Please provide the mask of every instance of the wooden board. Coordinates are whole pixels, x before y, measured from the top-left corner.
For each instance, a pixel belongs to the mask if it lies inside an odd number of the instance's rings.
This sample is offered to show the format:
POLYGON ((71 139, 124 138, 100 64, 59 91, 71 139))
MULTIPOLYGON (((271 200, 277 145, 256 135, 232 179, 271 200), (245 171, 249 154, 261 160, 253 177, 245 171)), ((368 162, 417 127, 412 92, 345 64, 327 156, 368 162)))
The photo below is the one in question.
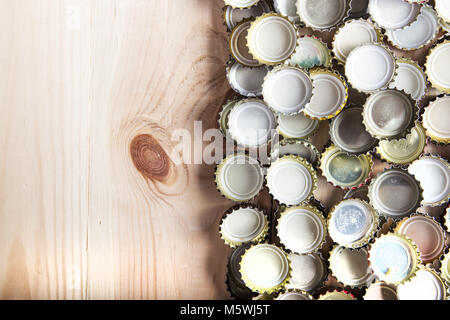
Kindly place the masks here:
MULTIPOLYGON (((233 204, 221 197, 215 189, 212 165, 178 165, 177 160, 182 156, 171 137, 175 129, 184 128, 194 134, 194 120, 204 121, 202 131, 214 127, 219 108, 231 92, 226 80, 224 67, 228 58, 227 37, 221 16, 222 0, 14 0, 1 0, 0 5, 0 26, 5 32, 0 33, 0 226, 0 299, 204 299, 227 298, 225 275, 228 250, 217 234, 222 212, 233 204)), ((333 189, 322 180, 318 197, 329 207, 342 196, 341 191, 333 189)), ((259 199, 270 211, 273 205, 266 194, 259 199)), ((327 139, 326 123, 318 138, 318 145, 327 139)))

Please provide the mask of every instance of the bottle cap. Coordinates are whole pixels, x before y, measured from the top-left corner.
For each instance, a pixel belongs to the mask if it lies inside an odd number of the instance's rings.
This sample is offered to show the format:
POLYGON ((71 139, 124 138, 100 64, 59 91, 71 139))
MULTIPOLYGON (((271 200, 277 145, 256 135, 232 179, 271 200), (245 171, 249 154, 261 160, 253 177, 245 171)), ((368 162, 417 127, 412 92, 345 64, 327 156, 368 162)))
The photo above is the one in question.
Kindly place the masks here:
POLYGON ((264 178, 263 170, 258 161, 242 153, 228 155, 217 167, 215 177, 217 187, 224 197, 234 201, 241 202, 249 200, 258 195, 263 186, 264 178))
POLYGON ((289 59, 294 52, 297 44, 297 30, 291 21, 286 17, 273 13, 268 13, 257 18, 251 25, 247 38, 247 45, 254 58, 260 62, 269 65, 273 65, 281 63, 289 59))
POLYGON ((440 225, 432 217, 421 215, 414 215, 404 219, 397 225, 396 230, 397 233, 405 235, 411 239, 417 246, 419 250, 421 259, 423 263, 428 263, 438 259, 443 252, 445 245, 446 237, 445 232, 440 225))
POLYGON ((448 123, 448 119, 450 118, 450 96, 442 96, 431 102, 425 109, 422 122, 426 130, 427 135, 433 140, 437 142, 446 144, 450 143, 450 127, 448 123))
POLYGON ((370 201, 368 197, 368 188, 367 184, 356 189, 352 189, 345 193, 344 198, 345 200, 350 199, 358 199, 368 202, 370 201))
POLYGON ((267 13, 271 11, 269 4, 264 0, 260 0, 257 4, 251 7, 245 8, 234 8, 231 6, 226 6, 224 9, 224 20, 227 27, 230 32, 237 24, 245 19, 254 18, 263 14, 263 13, 267 13))
POLYGON ((357 199, 348 199, 340 202, 332 209, 328 218, 328 227, 329 233, 333 241, 344 247, 355 248, 361 247, 367 244, 374 235, 378 227, 378 216, 373 208, 367 202, 357 199))
POLYGON ((220 130, 222 134, 226 137, 228 134, 228 128, 229 130, 228 124, 228 120, 229 114, 236 104, 236 103, 240 101, 241 100, 237 97, 236 97, 229 100, 223 105, 221 110, 219 114, 218 123, 219 130, 220 130))
POLYGON ((440 16, 441 16, 444 21, 450 22, 450 5, 449 1, 445 0, 435 0, 435 6, 436 10, 440 16))
POLYGON ((271 140, 276 128, 276 119, 271 109, 267 106, 263 100, 257 99, 245 99, 235 104, 228 117, 228 131, 232 137, 240 146, 249 147, 258 147, 266 144, 271 140))
POLYGON ((249 249, 251 245, 252 244, 249 243, 242 245, 235 248, 230 255, 228 261, 227 270, 228 268, 228 276, 232 283, 241 288, 246 288, 246 285, 242 278, 240 271, 240 263, 245 252, 245 251, 249 249))
POLYGON ((299 68, 291 66, 281 65, 276 67, 268 73, 264 81, 263 88, 263 93, 264 99, 270 107, 278 113, 287 115, 299 113, 311 99, 313 89, 313 85, 309 75, 299 68))
POLYGON ((322 68, 315 68, 309 71, 313 82, 313 93, 310 102, 305 107, 304 111, 306 115, 314 119, 323 120, 332 118, 341 112, 348 100, 348 87, 346 82, 342 76, 337 72, 322 68))
POLYGON ((334 55, 339 62, 344 63, 346 62, 348 56, 352 50, 362 45, 367 43, 380 42, 382 38, 381 32, 371 21, 360 19, 358 20, 349 20, 342 26, 339 29, 334 36, 333 41, 333 51, 334 55))
POLYGON ((357 107, 351 107, 344 110, 336 117, 332 121, 330 127, 330 136, 333 143, 341 149, 349 153, 356 154, 364 153, 372 149, 377 143, 377 139, 373 138, 366 130, 365 126, 362 122, 363 118, 362 116, 363 108, 357 107))
POLYGON ((443 280, 449 285, 450 285, 450 252, 446 253, 441 259, 441 269, 440 269, 443 280))
POLYGON ((379 277, 379 279, 388 283, 395 284, 403 283, 413 277, 416 273, 420 262, 419 253, 415 244, 405 236, 393 233, 389 233, 376 239, 375 243, 371 245, 369 252, 369 260, 375 275, 379 277))
POLYGON ((383 282, 375 282, 370 285, 366 291, 366 292, 363 298, 365 300, 398 300, 396 289, 396 287, 385 283, 383 282))
POLYGON ((257 67, 262 65, 258 60, 254 59, 247 46, 247 38, 248 32, 252 22, 253 21, 249 19, 245 19, 236 25, 233 29, 230 35, 229 42, 229 46, 230 52, 233 58, 240 63, 245 66, 252 67, 257 67))
POLYGON ((345 71, 347 78, 352 87, 362 92, 370 93, 383 88, 387 87, 394 78, 396 70, 396 64, 394 56, 389 49, 378 43, 372 43, 370 44, 364 44, 352 50, 346 59, 345 71))
POLYGON ((222 221, 220 231, 222 238, 229 246, 233 247, 241 245, 245 243, 257 243, 263 241, 268 232, 268 221, 266 215, 260 210, 251 206, 246 205, 242 205, 228 210, 222 221))
POLYGON ((449 94, 450 92, 450 64, 447 62, 450 61, 450 41, 446 40, 432 48, 427 56, 426 65, 425 63, 427 75, 429 80, 433 86, 442 92, 449 94))
POLYGON ((311 136, 316 132, 319 127, 319 120, 314 120, 304 115, 305 113, 301 112, 294 115, 286 115, 278 114, 278 131, 283 137, 288 138, 298 138, 305 139, 311 136))
POLYGON ((391 89, 396 88, 399 90, 402 90, 411 95, 414 100, 420 100, 425 94, 427 87, 427 79, 425 74, 421 67, 414 61, 410 59, 403 58, 399 58, 397 61, 398 68, 397 69, 397 74, 393 81, 389 86, 391 89))
POLYGON ((439 29, 439 21, 436 13, 432 7, 427 5, 421 6, 421 12, 417 18, 412 24, 401 29, 390 29, 386 30, 387 39, 396 47, 402 50, 415 50, 424 46, 434 39, 439 29))
POLYGON ((297 25, 301 22, 297 12, 296 1, 298 0, 274 0, 274 8, 276 12, 288 17, 291 21, 297 25))
POLYGON ((370 0, 368 8, 371 16, 374 21, 381 27, 388 29, 397 29, 402 28, 412 23, 416 19, 420 12, 420 5, 416 3, 412 4, 402 0, 370 0))
POLYGON ((322 154, 321 161, 321 167, 322 173, 328 181, 335 186, 344 189, 356 188, 363 185, 368 181, 372 167, 372 161, 370 156, 365 154, 357 156, 349 154, 332 145, 322 154))
POLYGON ((354 250, 340 246, 338 246, 331 251, 329 260, 330 264, 330 268, 333 274, 337 279, 337 280, 345 285, 353 287, 360 287, 365 286, 372 281, 373 277, 372 271, 369 265, 368 256, 368 252, 363 248, 354 250))
POLYGON ((227 78, 232 89, 238 93, 244 96, 249 97, 257 97, 262 95, 262 86, 264 79, 267 74, 269 70, 267 66, 254 67, 254 68, 247 67, 241 64, 236 61, 231 60, 227 67, 227 78))
POLYGON ((397 140, 384 140, 379 142, 379 146, 376 149, 381 158, 391 163, 398 164, 405 164, 410 163, 418 158, 423 153, 426 143, 426 136, 425 131, 420 123, 416 121, 416 126, 412 129, 410 134, 408 134, 405 138, 397 140))
POLYGON ((295 65, 301 68, 308 69, 316 66, 331 67, 331 62, 332 60, 331 53, 327 46, 321 39, 311 35, 304 35, 298 39, 298 43, 295 51, 293 56, 286 62, 291 65, 295 65))
POLYGON ((289 258, 291 262, 291 278, 288 284, 286 284, 286 288, 293 289, 298 289, 307 291, 311 291, 319 286, 323 282, 326 275, 326 269, 323 261, 318 255, 314 253, 308 254, 289 254, 289 258))
POLYGON ((266 180, 269 191, 277 201, 278 200, 281 204, 285 204, 289 206, 299 204, 311 198, 317 186, 317 174, 310 164, 304 159, 300 157, 292 155, 287 155, 272 163, 267 172, 266 180))
POLYGON ((305 23, 307 27, 311 27, 314 29, 323 31, 331 29, 341 23, 348 15, 351 7, 349 0, 337 0, 333 1, 323 0, 297 0, 297 12, 300 17, 301 21, 305 23))
POLYGON ((235 8, 247 8, 255 5, 261 0, 225 0, 225 4, 235 8))
POLYGON ((307 293, 299 290, 289 290, 284 292, 283 292, 274 300, 313 300, 313 297, 307 293))
POLYGON ((318 300, 357 300, 353 295, 345 291, 339 291, 335 290, 335 291, 328 292, 320 296, 318 300))
POLYGON ((399 168, 390 168, 378 174, 376 178, 371 183, 369 187, 369 193, 370 203, 380 215, 388 218, 399 219, 409 215, 414 212, 419 208, 422 198, 422 191, 418 181, 406 171, 399 168))
POLYGON ((409 173, 415 176, 415 177, 420 183, 423 190, 423 198, 422 205, 429 206, 438 206, 447 202, 450 196, 450 164, 442 158, 431 155, 429 156, 423 156, 411 164, 408 169, 409 173))
POLYGON ((326 235, 326 223, 322 214, 319 210, 309 205, 300 205, 302 206, 291 207, 284 210, 278 220, 277 230, 280 241, 286 248, 294 253, 304 254, 313 252, 321 248, 325 241, 326 235))
POLYGON ((266 244, 259 244, 252 247, 246 251, 242 258, 240 271, 246 286, 256 292, 270 294, 281 289, 289 279, 290 275, 290 263, 285 253, 279 248, 274 245, 266 244))
POLYGON ((411 130, 414 125, 417 118, 417 113, 418 109, 415 101, 405 92, 394 89, 385 89, 372 94, 368 97, 364 106, 363 115, 363 121, 367 131, 377 138, 390 140, 405 137, 411 130))
POLYGON ((413 278, 408 282, 398 285, 397 291, 399 300, 445 300, 447 296, 446 289, 445 285, 443 281, 437 273, 431 269, 427 268, 421 268, 413 278))
POLYGON ((284 139, 277 144, 274 144, 271 154, 271 160, 274 162, 280 158, 287 155, 291 155, 298 156, 308 161, 311 165, 316 166, 320 158, 320 154, 316 147, 307 140, 299 139, 284 139))

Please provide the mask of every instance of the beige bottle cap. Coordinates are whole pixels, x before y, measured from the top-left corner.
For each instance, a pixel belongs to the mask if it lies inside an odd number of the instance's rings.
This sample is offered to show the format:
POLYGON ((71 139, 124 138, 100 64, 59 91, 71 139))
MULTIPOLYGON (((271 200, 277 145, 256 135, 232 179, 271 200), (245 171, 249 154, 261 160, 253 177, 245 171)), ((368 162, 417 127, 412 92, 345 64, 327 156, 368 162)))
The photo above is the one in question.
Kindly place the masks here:
POLYGON ((276 119, 273 113, 263 100, 257 99, 244 99, 237 103, 231 111, 228 118, 228 131, 233 138, 239 145, 247 147, 256 147, 267 144, 271 140, 276 128, 276 119))
POLYGON ((445 93, 450 93, 450 64, 447 62, 450 61, 450 41, 444 41, 444 42, 435 46, 431 51, 427 57, 426 66, 426 70, 428 78, 432 85, 439 90, 445 93))
POLYGON ((303 112, 293 115, 278 115, 278 130, 281 135, 286 138, 302 138, 304 139, 310 137, 314 133, 315 133, 319 126, 319 121, 310 118, 305 116, 303 112))
POLYGON ((224 241, 232 247, 241 245, 245 243, 262 241, 267 234, 268 228, 268 222, 267 218, 263 212, 255 208, 244 206, 236 208, 226 215, 222 222, 220 232, 224 241))
POLYGON ((420 12, 420 5, 416 4, 412 4, 402 0, 370 0, 368 8, 371 16, 374 21, 381 27, 388 29, 395 29, 402 28, 412 23, 416 19, 420 12))
POLYGON ((446 236, 444 231, 440 225, 432 217, 421 215, 414 215, 401 221, 401 222, 396 228, 396 232, 403 234, 412 239, 419 249, 421 259, 423 263, 428 263, 440 257, 445 247, 446 236))
POLYGON ((412 24, 401 29, 387 29, 386 34, 388 39, 392 44, 400 49, 407 50, 414 50, 423 47, 432 40, 433 40, 439 29, 439 21, 436 13, 431 6, 422 6, 421 12, 417 18, 412 24))
POLYGON ((324 264, 321 258, 315 253, 309 254, 290 254, 289 257, 291 264, 292 271, 291 274, 291 278, 289 282, 286 286, 286 288, 293 289, 298 289, 307 291, 311 291, 320 285, 324 279, 326 271, 324 264))
POLYGON ((242 95, 248 97, 257 97, 262 95, 262 86, 264 79, 267 74, 269 70, 267 66, 254 67, 254 68, 247 67, 241 64, 236 61, 233 61, 227 65, 227 78, 233 90, 242 95))
POLYGON ((326 235, 326 228, 325 221, 322 214, 318 210, 311 206, 305 205, 301 205, 303 206, 291 207, 282 212, 277 225, 278 236, 281 242, 287 249, 300 254, 310 253, 320 248, 324 243, 326 235))
POLYGON ((225 0, 225 4, 235 8, 247 8, 252 6, 258 3, 260 1, 258 0, 225 0))
POLYGON ((441 260, 441 267, 440 271, 444 281, 446 281, 447 284, 450 285, 450 253, 449 251, 446 255, 445 254, 441 260))
POLYGON ((353 295, 345 291, 331 291, 333 292, 328 292, 320 296, 318 300, 357 300, 353 295))
POLYGON ((435 6, 436 10, 438 13, 445 21, 450 22, 450 4, 448 0, 435 0, 435 6))
POLYGON ((425 128, 428 136, 429 136, 435 141, 446 144, 450 143, 450 128, 449 124, 448 119, 450 119, 450 96, 444 96, 438 98, 434 101, 429 104, 425 109, 423 116, 423 125, 425 128))
POLYGON ((381 158, 391 163, 398 164, 406 164, 411 162, 417 159, 423 153, 426 143, 426 136, 425 131, 420 123, 416 121, 416 126, 412 129, 410 134, 408 134, 405 138, 397 140, 384 140, 379 142, 379 146, 377 148, 377 152, 381 158))
POLYGON ((268 105, 278 113, 287 115, 299 113, 311 99, 313 88, 312 82, 309 76, 302 69, 291 66, 278 66, 268 73, 264 81, 263 88, 263 96, 268 105))
POLYGON ((396 287, 385 283, 383 282, 375 282, 368 287, 364 296, 364 300, 398 300, 396 289, 396 287))
POLYGON ((362 121, 363 120, 362 113, 364 108, 354 107, 344 109, 336 118, 332 119, 330 127, 330 136, 333 143, 344 151, 355 154, 364 153, 372 149, 377 144, 377 139, 373 138, 367 131, 362 121))
POLYGON ((415 122, 417 115, 417 109, 416 102, 407 94, 402 91, 399 91, 395 89, 388 89, 379 91, 369 96, 364 106, 363 116, 363 120, 367 130, 373 136, 382 139, 394 139, 402 137, 409 133, 415 122))
POLYGON ((337 32, 334 37, 333 44, 333 52, 338 61, 342 63, 346 62, 348 56, 352 50, 362 45, 367 43, 378 42, 381 40, 381 35, 379 30, 369 21, 360 19, 361 20, 351 20, 346 22, 337 32))
POLYGON ((396 67, 396 63, 393 54, 386 48, 380 44, 373 43, 371 44, 364 44, 352 50, 347 58, 345 68, 346 75, 353 88, 363 92, 373 92, 379 89, 385 88, 394 78, 396 67))
POLYGON ((290 275, 290 268, 289 261, 285 253, 279 248, 274 245, 266 244, 259 244, 252 247, 246 251, 242 258, 241 265, 241 274, 244 281, 249 288, 256 292, 263 293, 271 293, 280 290, 288 280, 290 275))
POLYGON ((312 295, 311 297, 308 293, 300 291, 289 291, 282 293, 274 300, 313 300, 312 295))
POLYGON ((430 156, 424 156, 413 162, 408 168, 409 173, 415 176, 423 189, 423 199, 422 204, 428 206, 438 206, 448 201, 450 194, 450 166, 448 162, 441 158, 430 156))
POLYGON ((227 198, 231 200, 240 202, 249 200, 255 197, 259 193, 262 188, 264 180, 264 175, 263 170, 256 159, 254 159, 244 154, 238 154, 240 153, 227 156, 217 167, 215 176, 217 187, 222 194, 227 198))
POLYGON ((277 144, 274 144, 271 153, 271 161, 276 161, 280 158, 287 155, 293 155, 298 156, 308 161, 311 165, 315 166, 318 162, 320 157, 320 154, 316 147, 307 140, 299 139, 284 139, 277 144))
POLYGON ((328 220, 328 227, 329 233, 333 241, 344 247, 357 248, 367 244, 372 237, 373 237, 378 226, 378 217, 374 209, 367 203, 358 199, 350 199, 339 202, 331 211, 328 220))
POLYGON ((246 19, 250 18, 254 18, 263 14, 263 13, 267 13, 271 11, 269 4, 264 0, 260 0, 256 5, 246 8, 234 8, 231 6, 226 6, 224 9, 224 17, 225 23, 229 31, 230 31, 240 22, 246 19))
POLYGON ((244 20, 236 25, 232 31, 230 35, 229 42, 230 52, 233 58, 240 63, 245 66, 252 67, 257 67, 262 65, 260 62, 254 59, 247 46, 247 39, 248 31, 251 25, 252 21, 250 20, 244 20))
POLYGON ((288 64, 295 65, 301 68, 308 69, 316 66, 331 67, 331 59, 332 61, 331 53, 327 46, 321 39, 314 36, 309 35, 305 35, 300 37, 294 54, 287 62, 288 64))
POLYGON ((337 115, 346 105, 348 98, 348 87, 346 82, 340 74, 323 68, 314 68, 310 73, 314 88, 311 100, 306 106, 304 111, 306 115, 314 119, 323 120, 329 119, 337 115))
POLYGON ((297 24, 300 23, 300 18, 298 15, 297 11, 296 2, 298 0, 274 0, 274 7, 276 12, 288 17, 291 21, 297 24))
POLYGON ((381 215, 390 218, 397 219, 402 218, 414 212, 420 205, 422 198, 421 189, 417 180, 404 170, 397 168, 392 168, 380 173, 377 176, 371 183, 369 187, 369 193, 370 203, 377 211, 381 215))
POLYGON ((447 295, 445 285, 443 281, 438 274, 430 269, 423 268, 417 272, 416 276, 414 277, 408 282, 398 285, 397 291, 399 300, 445 300, 447 295))
POLYGON ((305 159, 292 155, 284 156, 271 164, 270 168, 268 169, 266 178, 269 191, 273 196, 277 200, 282 204, 291 205, 297 205, 311 198, 317 185, 317 174, 310 164, 305 159))
POLYGON ((427 79, 425 74, 421 67, 414 61, 409 59, 403 58, 399 58, 397 61, 398 68, 397 69, 397 74, 393 82, 389 86, 391 89, 396 88, 399 90, 402 90, 411 95, 412 98, 416 100, 420 100, 425 94, 427 87, 427 79))
POLYGON ((297 0, 297 11, 302 22, 303 22, 308 26, 320 30, 325 30, 334 27, 343 21, 346 16, 347 18, 350 8, 350 0, 337 0, 333 1, 323 0, 297 0))
POLYGON ((280 15, 272 13, 268 13, 257 18, 251 25, 247 39, 247 43, 250 51, 259 62, 269 65, 273 65, 281 63, 290 58, 294 52, 297 44, 297 31, 293 23, 289 21, 289 19, 280 15))
POLYGON ((330 268, 334 276, 343 284, 353 287, 361 287, 370 283, 373 278, 372 271, 369 265, 368 256, 368 252, 363 248, 354 250, 347 248, 338 246, 331 251, 329 260, 330 264, 330 268))

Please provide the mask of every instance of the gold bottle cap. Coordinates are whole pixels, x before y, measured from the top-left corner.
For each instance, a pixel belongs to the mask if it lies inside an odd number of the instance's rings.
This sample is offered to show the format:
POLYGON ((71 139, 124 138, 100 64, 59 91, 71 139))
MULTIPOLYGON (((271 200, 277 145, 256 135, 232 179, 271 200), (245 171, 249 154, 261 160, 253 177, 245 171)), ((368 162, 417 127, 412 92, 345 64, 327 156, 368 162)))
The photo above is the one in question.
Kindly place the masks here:
POLYGON ((228 128, 229 130, 228 124, 228 120, 229 114, 234 107, 236 103, 240 101, 240 99, 236 97, 229 100, 223 105, 221 110, 219 114, 218 123, 218 127, 222 134, 226 137, 228 134, 228 128))
POLYGON ((256 159, 252 158, 245 154, 241 153, 239 153, 226 156, 217 167, 215 175, 215 179, 217 187, 224 197, 234 201, 241 202, 250 200, 258 195, 263 186, 264 178, 263 170, 259 163, 256 159))
POLYGON ((339 62, 345 63, 350 52, 361 45, 374 42, 380 42, 382 38, 381 32, 370 20, 357 19, 359 20, 350 20, 340 27, 334 36, 333 43, 333 51, 334 55, 339 62))
POLYGON ((429 268, 422 267, 411 280, 403 284, 399 284, 397 288, 397 292, 399 300, 445 300, 447 296, 446 287, 443 280, 441 278, 435 271, 429 268))
POLYGON ((365 248, 355 249, 351 249, 340 246, 337 246, 331 251, 329 260, 330 264, 330 268, 333 274, 337 279, 337 280, 345 285, 352 287, 361 287, 365 286, 372 281, 374 277, 368 261, 368 253, 365 248))
POLYGON ((254 67, 254 68, 247 67, 232 59, 227 66, 227 78, 232 89, 243 96, 250 97, 257 97, 262 95, 262 85, 267 74, 269 70, 267 66, 254 67))
POLYGON ((412 129, 410 134, 408 134, 405 138, 397 140, 386 140, 380 141, 377 148, 377 152, 381 158, 391 163, 398 164, 405 164, 410 163, 418 158, 423 153, 426 143, 426 137, 425 130, 419 122, 416 122, 416 126, 412 129))
POLYGON ((279 248, 274 245, 268 244, 259 244, 252 247, 246 251, 242 258, 241 265, 241 272, 242 278, 248 288, 252 289, 254 292, 265 293, 269 294, 278 291, 283 288, 290 277, 290 263, 285 253, 279 248))
POLYGON ((311 165, 304 159, 300 157, 292 155, 287 155, 272 163, 267 172, 266 180, 269 191, 273 196, 277 200, 282 204, 290 206, 299 204, 310 199, 313 195, 313 193, 317 187, 317 176, 316 172, 311 165))
POLYGON ((369 192, 370 203, 377 211, 379 215, 389 218, 396 219, 400 219, 413 213, 420 207, 422 196, 422 190, 417 180, 406 171, 399 168, 390 168, 378 174, 374 180, 370 183, 369 192))
POLYGON ((268 221, 266 215, 260 210, 251 206, 245 205, 241 205, 227 211, 222 221, 220 231, 222 238, 228 246, 235 247, 247 243, 257 243, 263 241, 268 232, 268 221))
POLYGON ((372 161, 371 156, 365 154, 357 156, 349 154, 332 145, 323 152, 321 159, 321 167, 322 173, 327 180, 329 182, 335 186, 344 189, 357 188, 367 183, 372 169, 372 161))
POLYGON ((342 246, 350 248, 357 248, 366 245, 374 235, 378 227, 378 216, 375 210, 366 202, 358 199, 348 199, 342 201, 333 207, 328 217, 328 227, 329 233, 334 242, 335 242, 342 246))
POLYGON ((236 25, 233 29, 230 35, 229 42, 229 49, 231 54, 234 59, 240 63, 245 66, 252 67, 257 67, 263 65, 258 60, 254 59, 253 55, 249 51, 247 44, 247 37, 249 29, 251 25, 252 21, 251 19, 245 19, 236 25))
POLYGON ((450 92, 450 64, 447 62, 450 61, 450 41, 446 40, 438 44, 430 50, 430 52, 427 57, 426 63, 425 65, 428 78, 432 85, 436 88, 442 92, 449 94, 450 92))
POLYGON ((348 87, 346 82, 342 76, 336 71, 332 71, 328 69, 320 68, 315 68, 310 70, 311 78, 313 82, 313 94, 309 103, 305 107, 304 111, 306 115, 314 119, 323 120, 329 119, 334 117, 342 111, 346 104, 348 99, 348 87))
POLYGON ((399 29, 411 24, 412 22, 416 20, 420 12, 420 5, 416 3, 409 3, 405 1, 401 0, 370 0, 368 8, 371 16, 374 21, 381 27, 388 29, 399 29))
POLYGON ((346 291, 339 291, 335 290, 335 291, 328 292, 320 296, 318 300, 357 300, 352 294, 346 291))
POLYGON ((320 154, 316 147, 307 140, 299 139, 284 139, 277 144, 273 144, 271 154, 271 161, 274 162, 280 158, 287 155, 293 155, 298 156, 308 161, 311 165, 316 166, 320 158, 320 154))
POLYGON ((442 18, 444 20, 448 22, 450 22, 450 5, 449 1, 445 0, 435 0, 435 8, 438 13, 442 18))
POLYGON ((443 256, 441 260, 441 267, 440 271, 443 279, 450 287, 450 252, 449 252, 443 256))
POLYGON ((294 54, 287 62, 288 64, 297 66, 304 69, 309 69, 316 66, 331 67, 331 63, 332 59, 331 53, 327 46, 321 39, 311 35, 305 35, 300 37, 294 54))
POLYGON ((369 250, 369 260, 375 275, 379 277, 379 279, 388 283, 395 284, 404 283, 413 277, 417 272, 420 262, 419 253, 416 245, 408 238, 406 236, 393 233, 389 233, 377 239, 371 246, 369 250))
POLYGON ((346 17, 348 17, 351 7, 350 0, 337 0, 333 1, 325 0, 297 0, 297 12, 302 22, 304 22, 307 26, 317 30, 326 31, 342 23, 346 17))
POLYGON ((371 284, 366 291, 366 292, 363 298, 365 300, 398 300, 396 289, 396 287, 392 285, 390 285, 386 283, 377 281, 377 282, 371 284))
POLYGON ((325 241, 327 232, 326 227, 326 223, 322 214, 319 210, 312 206, 308 205, 300 205, 302 206, 291 207, 284 210, 278 220, 277 230, 280 241, 286 248, 294 253, 304 254, 313 252, 321 248, 325 241))
POLYGON ((297 12, 296 1, 298 0, 274 0, 274 8, 276 12, 288 17, 291 21, 297 25, 301 22, 297 12))
POLYGON ((281 65, 276 67, 266 75, 263 85, 263 94, 265 102, 277 113, 287 115, 297 114, 303 110, 305 106, 311 99, 313 88, 312 80, 306 72, 299 68, 293 66, 281 65))
POLYGON ((366 128, 369 133, 381 140, 386 139, 390 140, 405 137, 411 130, 414 125, 417 118, 418 109, 415 101, 406 92, 395 89, 385 89, 372 94, 368 97, 364 106, 363 115, 363 121, 366 128))
POLYGON ((388 86, 394 79, 396 71, 396 62, 394 56, 391 51, 380 43, 372 43, 368 44, 364 44, 352 50, 346 60, 345 71, 347 78, 352 87, 362 92, 371 93, 388 86))
POLYGON ((429 206, 438 206, 447 202, 450 196, 450 164, 445 160, 437 156, 431 155, 426 155, 413 162, 408 168, 408 172, 413 175, 419 181, 421 186, 423 189, 423 198, 422 205, 429 206))
POLYGON ((231 6, 226 6, 224 9, 224 20, 227 27, 228 31, 231 31, 237 24, 245 19, 254 18, 263 14, 264 13, 270 13, 271 9, 268 3, 264 0, 260 0, 256 5, 246 8, 234 8, 231 6))
POLYGON ((283 137, 288 138, 296 138, 305 139, 315 134, 319 126, 320 122, 305 116, 303 112, 293 115, 285 115, 279 114, 277 120, 278 118, 278 131, 283 137))
POLYGON ((429 263, 439 258, 444 251, 446 240, 446 235, 439 223, 429 216, 419 215, 413 215, 413 216, 405 218, 398 224, 395 230, 397 233, 405 235, 414 241, 418 248, 420 253, 420 258, 423 263, 429 263))
POLYGON ((410 59, 404 58, 398 58, 397 61, 398 68, 397 69, 397 74, 395 77, 394 81, 390 84, 389 89, 397 88, 398 90, 402 90, 411 95, 413 99, 418 101, 425 95, 427 87, 427 79, 425 73, 422 69, 418 64, 418 63, 410 59))
POLYGON ((230 6, 234 8, 247 8, 255 5, 261 0, 225 0, 225 4, 230 6))
POLYGON ((268 13, 259 17, 252 23, 247 35, 247 45, 254 58, 258 60, 261 63, 269 65, 275 65, 283 62, 289 59, 294 52, 297 44, 297 31, 293 23, 288 18, 278 14, 272 13, 268 13))
POLYGON ((437 15, 433 8, 428 5, 423 5, 421 9, 420 13, 416 20, 410 25, 400 29, 387 29, 386 32, 387 39, 396 47, 402 50, 415 50, 423 47, 432 41, 435 37, 439 30, 439 20, 437 15))
POLYGON ((309 294, 306 292, 299 290, 286 290, 288 291, 281 292, 275 300, 313 300, 313 297, 309 294))
POLYGON ((442 96, 431 102, 425 109, 422 122, 426 130, 427 135, 433 140, 437 142, 441 143, 450 144, 450 128, 449 124, 448 119, 450 119, 450 96, 442 96))
POLYGON ((319 255, 314 253, 308 254, 289 254, 289 258, 291 262, 291 266, 292 270, 291 274, 291 278, 288 284, 286 284, 286 288, 293 289, 298 289, 306 291, 311 291, 318 287, 324 281, 327 274, 323 259, 319 255))

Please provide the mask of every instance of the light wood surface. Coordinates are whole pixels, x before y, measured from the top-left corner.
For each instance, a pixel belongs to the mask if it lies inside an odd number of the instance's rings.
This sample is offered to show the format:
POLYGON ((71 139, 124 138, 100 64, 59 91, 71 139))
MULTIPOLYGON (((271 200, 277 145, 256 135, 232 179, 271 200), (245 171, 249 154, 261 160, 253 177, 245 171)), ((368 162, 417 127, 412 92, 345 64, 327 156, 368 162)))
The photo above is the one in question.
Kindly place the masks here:
MULTIPOLYGON (((214 127, 218 111, 231 92, 225 77, 225 64, 228 59, 227 38, 221 15, 223 0, 0 0, 0 82, 0 299, 207 299, 228 298, 225 283, 226 264, 228 251, 217 233, 221 215, 232 203, 223 199, 216 190, 213 179, 214 165, 176 165, 181 155, 175 151, 171 135, 177 128, 185 128, 194 133, 193 120, 203 120, 203 130, 214 127)), ((342 191, 333 188, 321 178, 318 197, 328 208, 342 197, 342 191)), ((325 122, 315 142, 321 147, 327 139, 327 125, 325 122)), ((274 210, 270 197, 265 193, 256 200, 270 210, 274 210)))

